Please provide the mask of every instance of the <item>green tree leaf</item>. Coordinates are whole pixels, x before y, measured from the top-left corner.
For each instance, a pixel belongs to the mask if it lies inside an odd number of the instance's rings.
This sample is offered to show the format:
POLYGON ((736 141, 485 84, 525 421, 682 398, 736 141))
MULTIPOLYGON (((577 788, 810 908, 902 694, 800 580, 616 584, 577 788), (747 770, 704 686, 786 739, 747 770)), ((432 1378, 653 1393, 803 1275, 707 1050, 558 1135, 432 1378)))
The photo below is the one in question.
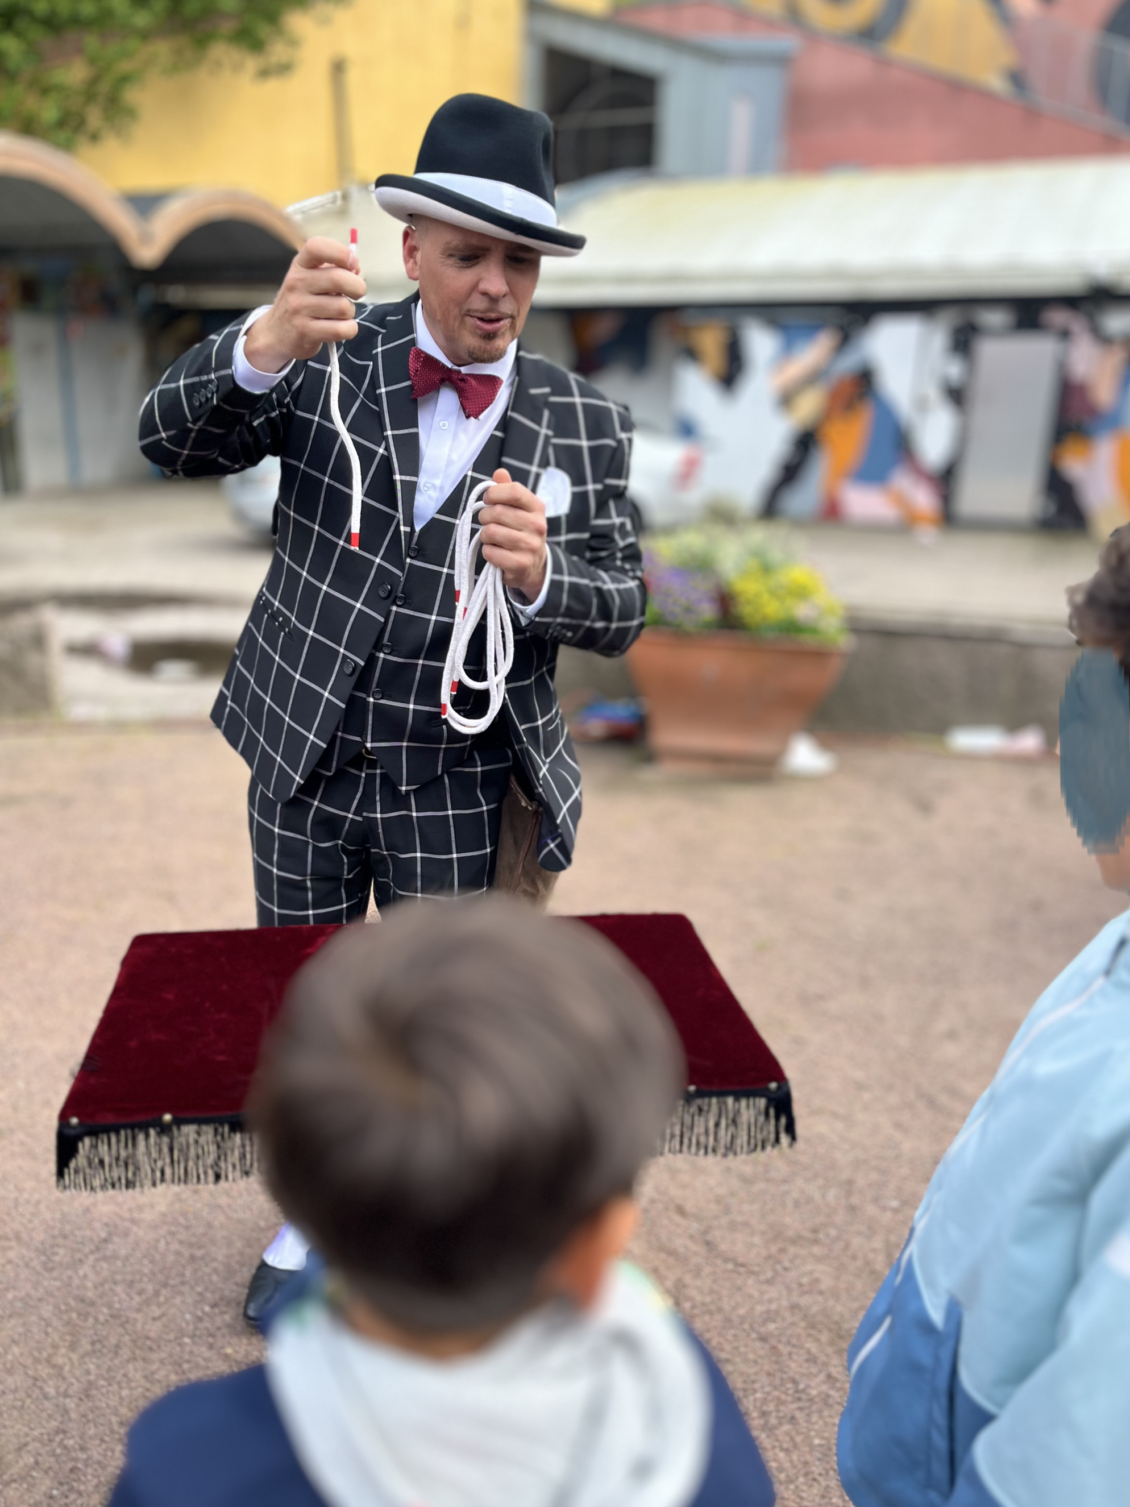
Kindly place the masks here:
POLYGON ((294 65, 295 39, 287 24, 292 16, 338 0, 0 0, 0 127, 34 136, 66 149, 128 127, 137 114, 131 99, 143 78, 155 72, 174 73, 194 67, 210 55, 254 59, 256 76, 276 75, 294 65))

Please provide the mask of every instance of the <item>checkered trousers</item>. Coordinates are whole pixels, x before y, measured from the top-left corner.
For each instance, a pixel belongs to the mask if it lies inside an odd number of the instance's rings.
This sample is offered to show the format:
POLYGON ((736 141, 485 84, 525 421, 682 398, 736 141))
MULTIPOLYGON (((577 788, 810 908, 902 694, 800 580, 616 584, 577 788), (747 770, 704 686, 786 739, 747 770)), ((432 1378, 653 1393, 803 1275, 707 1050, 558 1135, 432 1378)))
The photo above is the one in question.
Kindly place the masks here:
MULTIPOLYGON (((327 357, 298 362, 266 396, 246 392, 234 383, 232 363, 239 323, 196 346, 172 366, 142 406, 141 443, 145 456, 171 474, 214 475, 245 469, 269 453, 282 457, 277 548, 213 710, 213 719, 271 797, 285 803, 309 778, 338 729, 359 673, 387 631, 416 538, 413 513, 419 454, 417 413, 407 366, 414 339, 411 299, 401 304, 369 307, 360 315, 358 336, 340 348, 342 413, 361 459, 364 490, 359 550, 350 550, 350 466, 329 414, 327 357)), ((548 520, 551 581, 546 603, 529 627, 517 624, 515 654, 505 702, 506 731, 528 785, 544 811, 538 859, 550 871, 569 866, 581 807, 580 773, 552 683, 559 642, 609 655, 624 653, 642 629, 645 603, 641 560, 626 494, 631 428, 627 413, 581 379, 520 348, 514 394, 503 428, 501 462, 516 480, 534 490, 549 465, 567 472, 573 488, 568 514, 548 520)), ((403 776, 409 784, 426 779, 407 748, 403 776)), ((414 704, 422 717, 436 714, 429 697, 414 704)))
POLYGON ((292 799, 279 803, 252 777, 248 805, 259 926, 348 922, 365 915, 371 892, 381 910, 400 900, 476 895, 488 889, 493 879, 503 803, 511 779, 512 755, 507 745, 474 747, 460 764, 415 790, 401 791, 376 759, 359 754, 329 775, 314 773, 292 799))

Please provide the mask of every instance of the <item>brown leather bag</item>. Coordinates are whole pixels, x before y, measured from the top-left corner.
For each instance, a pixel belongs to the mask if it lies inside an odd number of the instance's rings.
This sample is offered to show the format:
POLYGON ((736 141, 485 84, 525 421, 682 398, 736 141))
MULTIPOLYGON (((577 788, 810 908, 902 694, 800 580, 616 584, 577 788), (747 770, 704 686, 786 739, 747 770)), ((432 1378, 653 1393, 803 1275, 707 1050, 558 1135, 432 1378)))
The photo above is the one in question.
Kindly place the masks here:
POLYGON ((513 777, 502 807, 500 832, 493 888, 528 902, 540 910, 546 909, 558 875, 540 867, 537 858, 537 842, 541 821, 541 809, 537 802, 528 797, 513 777))

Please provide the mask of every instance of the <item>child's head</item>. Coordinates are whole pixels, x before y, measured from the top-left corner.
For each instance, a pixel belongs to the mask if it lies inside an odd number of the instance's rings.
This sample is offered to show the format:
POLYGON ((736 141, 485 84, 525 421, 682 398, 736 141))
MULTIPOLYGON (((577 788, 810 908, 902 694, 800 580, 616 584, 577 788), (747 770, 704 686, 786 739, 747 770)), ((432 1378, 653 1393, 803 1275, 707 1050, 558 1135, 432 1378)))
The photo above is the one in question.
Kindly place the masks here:
POLYGON ((351 926, 322 949, 294 979, 279 1020, 268 1036, 251 1103, 270 1186, 284 1210, 367 1305, 396 1327, 422 1335, 498 1327, 542 1298, 546 1270, 578 1230, 630 1192, 642 1163, 656 1147, 682 1086, 682 1054, 670 1022, 648 985, 610 944, 583 924, 543 916, 495 897, 398 908, 378 926, 351 926))
POLYGON ((1095 856, 1105 884, 1118 890, 1130 889, 1130 682, 1130 527, 1123 527, 1111 535, 1100 555, 1099 569, 1088 581, 1068 590, 1070 628, 1085 651, 1070 675, 1061 707, 1061 782, 1070 815, 1082 840, 1095 856))

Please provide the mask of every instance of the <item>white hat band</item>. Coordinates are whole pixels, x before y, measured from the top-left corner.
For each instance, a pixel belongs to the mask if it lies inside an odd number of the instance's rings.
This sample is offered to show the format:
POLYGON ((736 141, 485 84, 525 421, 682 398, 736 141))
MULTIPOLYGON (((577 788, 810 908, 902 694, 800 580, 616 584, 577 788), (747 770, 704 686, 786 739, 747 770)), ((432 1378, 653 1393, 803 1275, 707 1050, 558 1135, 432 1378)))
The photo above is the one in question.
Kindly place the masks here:
POLYGON ((416 179, 428 182, 476 201, 485 206, 548 227, 557 227, 558 222, 555 207, 534 193, 506 182, 467 175, 435 172, 418 172, 413 175, 416 179))

